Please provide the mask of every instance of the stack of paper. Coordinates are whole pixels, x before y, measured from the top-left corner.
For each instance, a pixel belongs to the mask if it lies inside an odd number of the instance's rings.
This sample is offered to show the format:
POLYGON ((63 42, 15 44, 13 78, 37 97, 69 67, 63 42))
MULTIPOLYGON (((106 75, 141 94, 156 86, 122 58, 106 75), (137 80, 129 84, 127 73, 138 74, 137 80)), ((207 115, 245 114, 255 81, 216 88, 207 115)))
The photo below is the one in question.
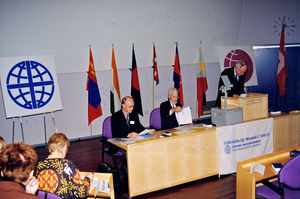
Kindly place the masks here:
POLYGON ((91 183, 90 188, 90 192, 91 194, 93 190, 95 190, 94 197, 96 197, 97 193, 100 192, 105 193, 109 193, 110 189, 109 188, 109 182, 107 180, 99 179, 96 177, 94 177, 94 179, 91 183))
POLYGON ((258 173, 262 175, 264 175, 265 167, 264 165, 257 163, 259 164, 256 164, 252 165, 250 169, 250 173, 254 173, 254 172, 258 173))
POLYGON ((190 106, 186 107, 184 107, 181 112, 176 112, 175 114, 179 125, 190 124, 192 123, 192 119, 191 110, 190 106))

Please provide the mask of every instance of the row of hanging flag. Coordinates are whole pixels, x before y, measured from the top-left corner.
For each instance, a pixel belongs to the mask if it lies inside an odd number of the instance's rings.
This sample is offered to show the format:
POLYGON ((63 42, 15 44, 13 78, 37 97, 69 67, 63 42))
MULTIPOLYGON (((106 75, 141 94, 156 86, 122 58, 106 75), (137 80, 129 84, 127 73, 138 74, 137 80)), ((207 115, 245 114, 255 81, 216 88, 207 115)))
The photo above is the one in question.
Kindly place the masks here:
MULTIPOLYGON (((90 55, 89 62, 89 66, 87 82, 88 100, 88 124, 90 125, 91 122, 102 115, 101 103, 101 99, 97 81, 91 48, 89 45, 89 51, 90 55)), ((197 105, 198 118, 203 114, 203 105, 206 102, 205 97, 205 93, 208 89, 206 75, 205 66, 202 54, 202 43, 200 43, 199 54, 199 60, 196 79, 197 79, 197 105)), ((117 68, 115 58, 114 50, 114 46, 112 44, 112 58, 111 62, 112 74, 110 90, 110 110, 111 114, 121 109, 121 100, 120 91, 117 68)), ((138 70, 136 61, 134 48, 134 44, 132 44, 132 59, 131 78, 131 95, 135 102, 135 111, 143 117, 143 113, 141 97, 138 74, 138 70)), ((182 80, 177 42, 176 41, 175 57, 174 64, 173 77, 174 87, 178 89, 179 101, 182 106, 184 105, 183 95, 182 80)), ((154 42, 153 45, 153 86, 155 81, 157 86, 159 83, 159 79, 157 61, 156 52, 154 42)))

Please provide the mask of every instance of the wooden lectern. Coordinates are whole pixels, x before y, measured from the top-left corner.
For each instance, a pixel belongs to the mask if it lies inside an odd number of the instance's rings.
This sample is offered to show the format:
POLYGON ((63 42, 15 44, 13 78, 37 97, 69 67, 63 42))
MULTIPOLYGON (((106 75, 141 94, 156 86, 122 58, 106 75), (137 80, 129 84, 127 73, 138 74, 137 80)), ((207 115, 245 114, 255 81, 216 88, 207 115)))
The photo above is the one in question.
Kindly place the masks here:
MULTIPOLYGON (((268 116, 268 94, 250 93, 249 92, 247 97, 238 97, 240 98, 232 97, 228 97, 227 100, 227 109, 230 109, 239 107, 243 109, 243 121, 248 121, 263 118, 267 118, 268 116)), ((221 108, 224 109, 224 100, 222 97, 221 102, 221 108)))

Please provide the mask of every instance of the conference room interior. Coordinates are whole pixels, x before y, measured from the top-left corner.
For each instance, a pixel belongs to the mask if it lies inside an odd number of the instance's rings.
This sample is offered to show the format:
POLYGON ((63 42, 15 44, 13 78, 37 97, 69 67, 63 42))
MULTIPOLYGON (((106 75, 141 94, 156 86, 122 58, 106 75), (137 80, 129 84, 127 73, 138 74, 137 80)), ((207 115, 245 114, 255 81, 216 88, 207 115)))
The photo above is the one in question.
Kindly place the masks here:
MULTIPOLYGON (((104 120, 112 114, 110 108, 110 93, 112 77, 111 70, 112 46, 114 50, 119 80, 121 98, 131 94, 131 84, 132 50, 134 46, 138 71, 143 115, 138 115, 144 127, 149 128, 150 112, 168 98, 168 89, 174 86, 173 78, 175 51, 177 46, 179 57, 183 89, 184 107, 190 106, 194 125, 204 124, 212 125, 213 133, 217 134, 218 128, 212 121, 211 109, 214 108, 218 90, 218 83, 224 60, 220 60, 218 48, 228 46, 236 48, 253 47, 252 65, 256 71, 257 84, 246 87, 247 93, 267 94, 267 116, 257 120, 273 119, 273 153, 300 145, 299 113, 300 107, 300 41, 299 36, 300 2, 296 0, 285 1, 281 0, 268 1, 236 0, 225 1, 186 0, 166 0, 161 3, 143 0, 131 0, 125 3, 121 0, 109 1, 68 1, 62 2, 58 0, 40 2, 36 0, 0 1, 0 25, 5 28, 0 33, 0 52, 1 58, 51 55, 54 59, 62 109, 24 117, 7 118, 2 91, 0 94, 0 116, 1 135, 8 142, 23 142, 34 145, 40 161, 48 156, 47 141, 54 131, 64 132, 71 142, 70 148, 66 158, 72 160, 81 171, 99 172, 99 165, 102 160, 102 130, 104 120), (88 112, 87 71, 89 67, 89 45, 93 55, 94 63, 101 100, 102 114, 88 125, 88 112), (284 96, 279 96, 277 78, 280 42, 283 20, 285 24, 285 45, 287 69, 286 91, 284 96), (205 93, 204 113, 199 117, 197 113, 197 93, 196 76, 201 55, 205 64, 208 89, 205 93), (159 81, 158 86, 153 79, 153 45, 155 45, 157 58, 159 81), (282 111, 274 116, 270 112, 282 111)), ((121 172, 119 179, 114 175, 115 198, 137 198, 240 198, 237 192, 238 179, 236 171, 226 174, 209 174, 176 183, 149 191, 132 192, 127 176, 121 172)), ((114 163, 111 154, 104 153, 104 161, 113 167, 114 163)), ((117 159, 118 166, 122 167, 122 160, 117 159)), ((216 152, 221 146, 216 144, 216 152)))

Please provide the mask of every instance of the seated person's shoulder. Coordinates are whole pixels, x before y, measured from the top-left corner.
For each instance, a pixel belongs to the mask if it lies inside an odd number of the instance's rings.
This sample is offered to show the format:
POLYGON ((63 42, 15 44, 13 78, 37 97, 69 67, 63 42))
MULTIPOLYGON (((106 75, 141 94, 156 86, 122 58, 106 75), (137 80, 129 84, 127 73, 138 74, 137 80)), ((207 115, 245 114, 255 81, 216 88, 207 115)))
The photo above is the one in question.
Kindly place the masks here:
POLYGON ((114 119, 120 117, 120 116, 122 112, 121 110, 120 110, 116 112, 111 115, 111 118, 114 119))
POLYGON ((161 103, 160 106, 160 107, 164 106, 169 103, 169 101, 165 101, 161 103))

